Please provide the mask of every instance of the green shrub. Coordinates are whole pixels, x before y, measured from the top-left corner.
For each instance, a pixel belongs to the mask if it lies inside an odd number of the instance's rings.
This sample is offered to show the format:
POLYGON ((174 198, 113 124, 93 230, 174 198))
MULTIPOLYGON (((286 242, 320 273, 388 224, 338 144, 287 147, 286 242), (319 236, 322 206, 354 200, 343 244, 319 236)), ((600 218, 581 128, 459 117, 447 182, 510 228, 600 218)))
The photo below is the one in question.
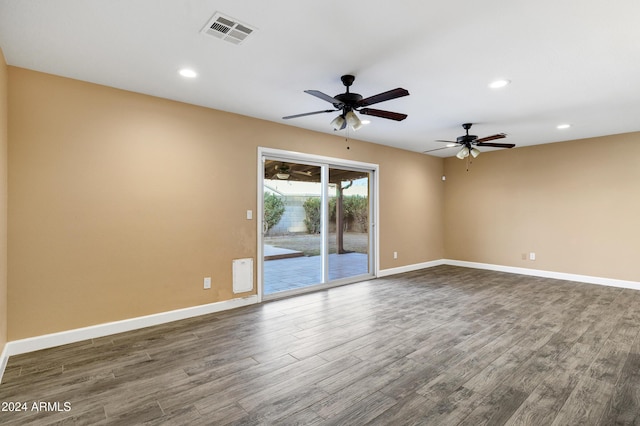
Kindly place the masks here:
POLYGON ((364 232, 368 232, 368 198, 358 195, 353 195, 344 197, 343 205, 345 222, 346 222, 348 227, 347 230, 351 230, 355 231, 364 232))
POLYGON ((276 225, 280 220, 285 210, 285 207, 284 203, 280 197, 272 193, 265 193, 264 198, 264 219, 267 225, 267 229, 264 231, 266 232, 276 225))
MULTIPOLYGON (((349 195, 343 197, 343 231, 360 232, 368 232, 368 198, 360 195, 349 195)), ((336 197, 330 199, 329 211, 330 217, 330 221, 335 224, 336 220, 336 197)))
POLYGON ((321 203, 319 197, 310 197, 304 202, 303 207, 305 211, 305 217, 304 222, 306 227, 309 234, 315 234, 320 232, 320 211, 321 203))
MULTIPOLYGON (((344 231, 361 232, 368 232, 368 213, 369 209, 368 202, 368 198, 358 195, 343 196, 344 231)), ((312 234, 320 232, 320 197, 312 197, 307 199, 303 205, 305 212, 305 218, 304 222, 307 228, 307 232, 312 234)), ((331 223, 336 223, 336 198, 332 196, 329 200, 329 219, 331 223)))

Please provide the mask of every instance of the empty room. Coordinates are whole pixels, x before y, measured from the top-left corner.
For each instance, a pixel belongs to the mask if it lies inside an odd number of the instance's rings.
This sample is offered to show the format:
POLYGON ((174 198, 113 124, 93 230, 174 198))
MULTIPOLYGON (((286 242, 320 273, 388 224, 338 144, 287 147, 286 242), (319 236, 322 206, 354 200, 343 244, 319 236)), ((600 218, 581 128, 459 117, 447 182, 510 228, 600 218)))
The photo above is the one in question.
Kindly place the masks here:
POLYGON ((421 2, 281 2, 192 0, 79 1, 1 0, 0 5, 0 423, 11 425, 89 424, 216 425, 606 425, 640 423, 640 85, 639 2, 421 2))

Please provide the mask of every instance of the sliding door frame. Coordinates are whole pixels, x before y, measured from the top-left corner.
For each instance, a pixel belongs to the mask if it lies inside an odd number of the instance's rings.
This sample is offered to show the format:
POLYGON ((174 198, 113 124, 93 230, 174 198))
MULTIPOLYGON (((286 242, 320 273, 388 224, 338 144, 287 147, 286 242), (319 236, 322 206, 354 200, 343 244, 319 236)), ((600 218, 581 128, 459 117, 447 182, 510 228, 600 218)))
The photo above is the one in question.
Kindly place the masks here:
MULTIPOLYGON (((369 201, 370 205, 369 230, 369 267, 372 277, 377 277, 379 273, 379 231, 378 227, 379 209, 379 165, 375 164, 337 158, 284 150, 262 147, 258 147, 257 164, 257 210, 256 219, 257 241, 257 294, 259 303, 263 301, 264 259, 263 247, 264 191, 264 159, 275 157, 279 160, 317 165, 321 166, 322 200, 328 200, 328 192, 329 168, 341 168, 361 170, 370 172, 369 185, 369 201)), ((321 241, 322 256, 325 255, 328 244, 328 220, 322 220, 321 241)), ((322 283, 328 282, 328 262, 323 262, 322 283)), ((328 287, 342 285, 352 281, 337 280, 326 285, 328 287)), ((327 211, 328 207, 323 201, 321 214, 323 218, 328 217, 327 211)))

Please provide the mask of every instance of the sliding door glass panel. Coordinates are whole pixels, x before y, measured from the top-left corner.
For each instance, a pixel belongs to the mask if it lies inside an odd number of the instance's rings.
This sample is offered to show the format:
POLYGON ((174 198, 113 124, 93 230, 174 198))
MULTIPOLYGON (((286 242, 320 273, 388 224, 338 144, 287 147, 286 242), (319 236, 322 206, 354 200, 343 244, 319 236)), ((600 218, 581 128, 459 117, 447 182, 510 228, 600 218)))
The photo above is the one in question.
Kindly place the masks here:
POLYGON ((370 237, 369 233, 370 201, 370 172, 329 167, 328 217, 329 221, 328 232, 329 245, 328 266, 328 277, 330 281, 370 274, 370 237))
POLYGON ((263 197, 263 295, 268 296, 276 293, 294 290, 322 283, 322 238, 321 205, 322 187, 320 166, 273 159, 265 159, 264 164, 263 197))

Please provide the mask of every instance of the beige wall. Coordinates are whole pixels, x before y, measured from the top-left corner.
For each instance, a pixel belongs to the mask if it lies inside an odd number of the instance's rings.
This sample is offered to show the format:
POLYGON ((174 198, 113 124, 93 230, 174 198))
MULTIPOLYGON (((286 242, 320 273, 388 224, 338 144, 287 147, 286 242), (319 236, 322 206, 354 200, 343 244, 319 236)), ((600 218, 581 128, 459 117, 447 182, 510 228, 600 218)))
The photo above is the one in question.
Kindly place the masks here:
POLYGON ((440 177, 444 167, 441 159, 320 133, 21 69, 9 67, 9 120, 8 339, 12 340, 229 299, 231 298, 231 259, 256 256, 256 222, 246 219, 246 209, 256 210, 257 188, 257 146, 263 146, 380 164, 380 226, 381 268, 385 269, 443 258, 444 250, 442 223, 443 187, 440 177), (204 276, 213 277, 213 289, 201 289, 204 276), (392 258, 393 250, 399 253, 397 261, 392 258))
POLYGON ((245 218, 246 209, 257 210, 257 146, 262 146, 380 164, 380 257, 382 270, 445 258, 640 281, 640 271, 633 263, 638 256, 640 204, 636 183, 640 182, 640 133, 483 153, 466 173, 463 160, 437 158, 320 133, 21 69, 1 64, 0 71, 0 268, 8 252, 8 279, 0 272, 0 342, 231 299, 231 259, 256 256, 256 222, 245 218), (6 220, 6 143, 9 169, 8 251, 2 223, 6 220), (213 289, 202 290, 202 278, 213 276, 213 289), (521 260, 522 253, 537 252, 537 261, 521 260))
POLYGON ((446 188, 445 193, 445 253, 447 258, 461 260, 635 281, 640 281, 638 261, 640 254, 640 189, 640 133, 627 134, 484 153, 473 162, 469 172, 465 172, 465 162, 454 158, 445 159, 446 188), (522 253, 536 252, 536 261, 522 260, 522 253))
POLYGON ((2 351, 7 341, 7 151, 8 131, 7 84, 8 79, 7 72, 7 67, 1 48, 0 51, 0 354, 2 351))

